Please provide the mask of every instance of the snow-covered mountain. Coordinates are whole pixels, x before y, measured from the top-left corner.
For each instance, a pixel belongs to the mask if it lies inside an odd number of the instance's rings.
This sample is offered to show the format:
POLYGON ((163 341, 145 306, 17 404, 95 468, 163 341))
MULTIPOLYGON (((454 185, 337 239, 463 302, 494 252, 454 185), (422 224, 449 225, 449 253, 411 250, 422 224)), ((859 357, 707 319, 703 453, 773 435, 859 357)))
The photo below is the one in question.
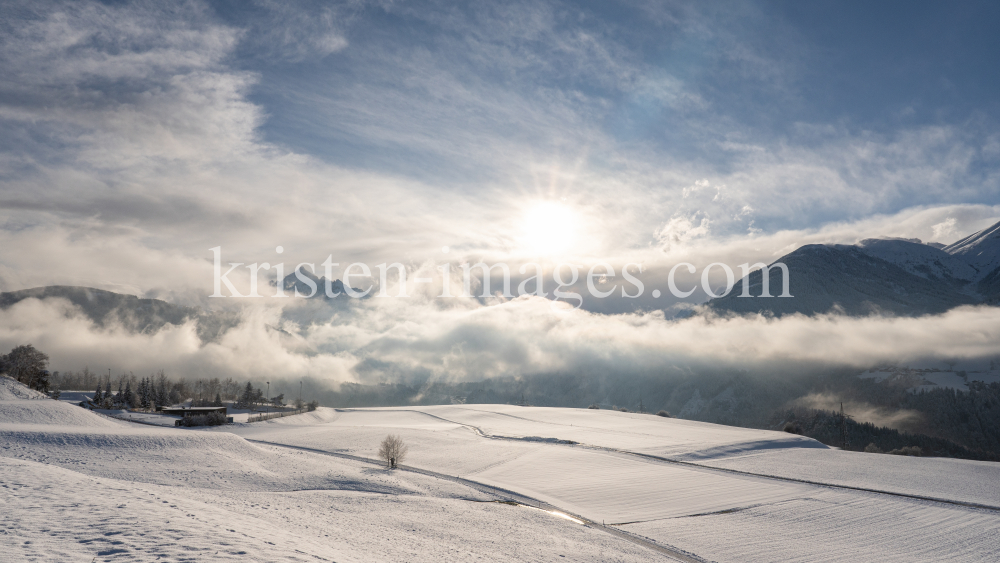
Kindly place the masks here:
MULTIPOLYGON (((282 287, 285 294, 292 297, 299 296, 304 297, 308 296, 313 299, 335 299, 339 297, 345 297, 345 287, 342 281, 337 278, 330 283, 334 297, 326 296, 326 285, 327 281, 325 277, 318 276, 304 269, 299 269, 284 277, 282 281, 282 287), (309 281, 315 285, 310 288, 309 281)), ((355 288, 351 288, 359 294, 362 290, 355 288)), ((275 286, 276 282, 272 281, 270 285, 275 286)))
MULTIPOLYGON (((47 286, 0 293, 0 310, 9 308, 27 299, 50 300, 66 300, 74 307, 67 311, 67 315, 81 313, 99 327, 120 327, 132 333, 154 333, 168 325, 181 325, 194 320, 200 339, 204 342, 216 341, 221 335, 241 322, 239 310, 219 310, 207 311, 197 307, 181 306, 157 299, 144 298, 94 288, 75 286, 47 286)), ((291 273, 283 279, 283 286, 286 296, 295 296, 296 289, 303 296, 311 294, 313 290, 306 283, 291 273)), ((316 307, 322 307, 324 303, 334 303, 325 294, 326 279, 303 270, 303 275, 311 280, 316 286, 314 298, 316 307)), ((334 280, 331 285, 334 292, 344 296, 345 287, 341 280, 334 280)), ((311 313, 308 309, 304 311, 290 311, 286 316, 297 316, 307 321, 311 313)))
POLYGON ((922 243, 917 239, 865 239, 855 245, 870 256, 895 264, 910 273, 926 279, 947 281, 963 286, 975 279, 978 273, 977 269, 961 258, 950 254, 939 248, 922 243))
MULTIPOLYGON (((980 302, 978 297, 959 289, 969 282, 957 281, 952 277, 941 278, 931 274, 944 272, 944 267, 922 269, 926 262, 897 256, 892 257, 908 267, 871 255, 863 247, 848 245, 806 245, 779 259, 789 270, 790 298, 738 297, 742 289, 741 281, 727 296, 710 301, 708 305, 712 310, 740 313, 765 313, 779 316, 797 313, 809 315, 836 312, 857 316, 879 313, 909 316, 940 313, 957 306, 980 302)), ((770 295, 780 295, 783 277, 781 269, 772 269, 769 278, 770 295)), ((758 270, 749 275, 750 295, 762 295, 762 273, 758 270)), ((886 248, 877 248, 880 253, 887 254, 886 248)), ((917 256, 916 251, 902 256, 917 256)))
POLYGON ((980 281, 995 271, 1000 267, 1000 221, 998 223, 962 239, 942 249, 951 255, 961 259, 975 268, 978 272, 975 281, 980 281))
MULTIPOLYGON (((994 305, 1000 303, 1000 222, 948 246, 923 243, 916 239, 865 239, 855 245, 806 245, 776 260, 789 268, 791 298, 738 297, 742 288, 742 280, 729 295, 708 302, 711 310, 741 313, 765 313, 780 316, 794 313, 811 314, 841 312, 851 315, 882 313, 911 316, 939 313, 960 305, 984 303, 994 305)), ((762 292, 762 273, 757 271, 749 275, 750 294, 759 296, 762 292)), ((771 271, 769 287, 773 296, 780 293, 782 273, 776 269, 771 271)))
POLYGON ((211 341, 239 322, 238 314, 223 312, 207 312, 199 308, 181 306, 156 299, 149 299, 92 288, 73 286, 47 286, 16 291, 0 293, 0 309, 7 309, 26 299, 48 300, 61 299, 69 302, 99 327, 119 326, 133 333, 154 333, 167 325, 181 325, 192 320, 196 321, 198 334, 203 341, 211 341))

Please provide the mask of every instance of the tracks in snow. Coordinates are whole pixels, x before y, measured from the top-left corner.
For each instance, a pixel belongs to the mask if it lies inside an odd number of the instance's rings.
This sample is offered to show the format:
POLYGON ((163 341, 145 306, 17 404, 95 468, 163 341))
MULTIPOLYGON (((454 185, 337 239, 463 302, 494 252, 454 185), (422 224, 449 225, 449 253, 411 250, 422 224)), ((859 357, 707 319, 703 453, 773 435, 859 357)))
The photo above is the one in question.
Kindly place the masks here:
MULTIPOLYGON (((568 441, 553 439, 550 443, 580 447, 642 458, 647 460, 691 467, 712 472, 719 472, 786 482, 811 485, 834 489, 856 491, 946 504, 968 508, 1000 512, 1000 507, 996 506, 927 496, 862 487, 829 483, 789 477, 784 477, 726 468, 709 466, 687 461, 678 460, 650 454, 645 454, 617 448, 585 444, 568 441)), ((469 428, 482 438, 505 440, 524 440, 520 438, 487 434, 480 427, 451 420, 418 410, 413 411, 447 422, 469 428)), ((544 424, 549 423, 518 417, 523 420, 544 424)))
MULTIPOLYGON (((398 469, 455 482, 489 495, 496 497, 502 502, 518 504, 552 513, 557 516, 568 517, 581 523, 586 526, 602 531, 684 563, 705 563, 704 559, 678 549, 662 545, 619 529, 605 526, 547 503, 508 489, 485 484, 455 476, 410 466, 400 465, 398 469)), ((355 455, 335 452, 314 448, 246 438, 248 442, 263 444, 271 446, 298 450, 376 465, 383 466, 382 461, 355 455)))

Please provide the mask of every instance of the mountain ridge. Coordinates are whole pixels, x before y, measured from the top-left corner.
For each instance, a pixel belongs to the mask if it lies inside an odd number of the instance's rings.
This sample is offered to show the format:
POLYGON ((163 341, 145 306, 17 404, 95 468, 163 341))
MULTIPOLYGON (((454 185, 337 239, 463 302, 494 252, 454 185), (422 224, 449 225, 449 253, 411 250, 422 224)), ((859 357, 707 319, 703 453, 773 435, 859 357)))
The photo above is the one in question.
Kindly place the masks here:
POLYGON ((922 243, 918 239, 876 238, 865 239, 854 245, 832 244, 812 244, 799 247, 769 265, 769 286, 773 295, 784 281, 783 271, 770 267, 780 262, 788 267, 791 298, 762 297, 763 273, 760 269, 750 273, 745 279, 752 297, 740 297, 744 280, 740 280, 729 294, 709 301, 705 306, 709 311, 742 314, 762 314, 771 315, 840 313, 855 316, 878 314, 913 316, 941 313, 957 306, 979 304, 1000 305, 1000 222, 989 227, 946 246, 922 243))

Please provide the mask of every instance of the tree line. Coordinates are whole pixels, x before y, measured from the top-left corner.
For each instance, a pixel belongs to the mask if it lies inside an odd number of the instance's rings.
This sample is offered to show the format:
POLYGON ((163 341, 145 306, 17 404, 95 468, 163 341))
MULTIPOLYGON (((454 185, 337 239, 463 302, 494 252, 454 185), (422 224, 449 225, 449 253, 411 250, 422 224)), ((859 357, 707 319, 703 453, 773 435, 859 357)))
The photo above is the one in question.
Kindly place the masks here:
MULTIPOLYGON (((131 372, 117 374, 93 372, 87 367, 79 371, 48 371, 49 356, 30 344, 16 346, 9 353, 0 355, 0 373, 11 377, 31 388, 57 397, 59 390, 95 390, 90 402, 94 408, 154 410, 158 407, 175 405, 190 401, 191 406, 223 406, 227 401, 239 409, 256 410, 266 406, 281 407, 286 405, 284 393, 268 398, 264 391, 249 381, 243 382, 230 378, 170 378, 163 369, 147 377, 140 377, 131 372)), ((306 403, 299 398, 292 402, 298 408, 318 408, 318 401, 306 403)))
MULTIPOLYGON (((91 402, 97 408, 154 410, 158 407, 169 406, 189 402, 196 407, 223 406, 228 402, 238 409, 257 410, 266 406, 275 407, 286 406, 284 393, 268 398, 262 388, 256 387, 249 381, 243 383, 231 378, 204 378, 189 380, 183 377, 173 380, 162 370, 149 377, 138 377, 131 372, 113 377, 109 374, 96 375, 87 368, 79 372, 52 372, 52 382, 62 388, 84 389, 88 387, 97 389, 91 402)), ((294 403, 297 408, 304 408, 308 405, 297 398, 294 403)))

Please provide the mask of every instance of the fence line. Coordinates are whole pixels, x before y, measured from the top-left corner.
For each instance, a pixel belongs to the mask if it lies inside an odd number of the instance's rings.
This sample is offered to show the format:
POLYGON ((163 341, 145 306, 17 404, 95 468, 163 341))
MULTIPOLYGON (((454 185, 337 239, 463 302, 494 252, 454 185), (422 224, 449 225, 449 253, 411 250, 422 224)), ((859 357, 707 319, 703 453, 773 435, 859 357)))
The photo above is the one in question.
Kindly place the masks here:
POLYGON ((250 415, 248 418, 248 423, 253 422, 257 422, 299 414, 309 412, 307 408, 299 409, 291 411, 286 411, 267 413, 262 413, 255 415, 250 415))

